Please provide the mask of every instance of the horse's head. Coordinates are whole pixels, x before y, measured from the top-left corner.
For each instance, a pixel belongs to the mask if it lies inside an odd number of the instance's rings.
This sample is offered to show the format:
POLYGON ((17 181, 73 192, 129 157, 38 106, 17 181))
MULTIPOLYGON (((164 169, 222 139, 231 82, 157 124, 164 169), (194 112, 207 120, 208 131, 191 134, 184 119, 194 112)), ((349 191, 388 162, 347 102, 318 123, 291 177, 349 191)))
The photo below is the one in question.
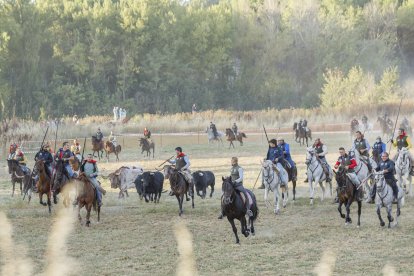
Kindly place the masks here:
POLYGON ((339 167, 337 172, 334 171, 335 174, 335 178, 338 185, 338 187, 342 187, 346 185, 347 175, 346 176, 346 171, 343 167, 339 167))
POLYGON ((165 165, 163 168, 163 173, 165 177, 165 178, 169 178, 174 172, 175 171, 175 167, 170 165, 165 165))
POLYGON ((273 164, 271 160, 266 160, 261 163, 263 171, 263 177, 265 178, 269 178, 271 173, 273 164))
POLYGON ((298 123, 296 122, 294 122, 293 126, 293 130, 296 130, 297 128, 298 123))
POLYGON ((315 149, 311 147, 308 147, 307 150, 306 155, 306 159, 305 164, 308 165, 310 164, 315 157, 315 149))
POLYGON ((19 162, 16 160, 12 159, 8 159, 8 164, 9 174, 11 174, 15 171, 19 169, 19 162))
POLYGON ((222 200, 225 205, 227 205, 233 202, 233 200, 232 198, 235 190, 231 182, 231 178, 229 177, 225 177, 227 178, 222 177, 222 182, 223 180, 222 187, 222 191, 223 193, 222 200))
POLYGON ((35 174, 39 174, 43 172, 44 170, 45 172, 45 162, 43 160, 39 159, 35 162, 35 164, 33 169, 33 173, 35 174))
POLYGON ((375 172, 374 175, 374 179, 376 187, 378 192, 382 192, 385 188, 386 182, 384 177, 384 173, 382 172, 375 172))

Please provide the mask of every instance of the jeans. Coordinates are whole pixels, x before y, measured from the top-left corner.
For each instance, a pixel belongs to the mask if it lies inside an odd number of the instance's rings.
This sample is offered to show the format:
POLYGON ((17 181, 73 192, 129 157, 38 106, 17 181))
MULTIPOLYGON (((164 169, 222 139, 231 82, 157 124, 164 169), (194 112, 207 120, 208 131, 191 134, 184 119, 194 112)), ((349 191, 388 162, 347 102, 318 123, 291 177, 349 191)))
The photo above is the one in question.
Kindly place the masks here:
POLYGON ((65 168, 70 178, 72 178, 74 174, 74 173, 70 165, 71 164, 65 164, 65 168))
POLYGON ((97 200, 99 205, 102 203, 102 194, 99 188, 99 184, 96 178, 97 177, 88 177, 88 179, 92 184, 94 186, 97 200))

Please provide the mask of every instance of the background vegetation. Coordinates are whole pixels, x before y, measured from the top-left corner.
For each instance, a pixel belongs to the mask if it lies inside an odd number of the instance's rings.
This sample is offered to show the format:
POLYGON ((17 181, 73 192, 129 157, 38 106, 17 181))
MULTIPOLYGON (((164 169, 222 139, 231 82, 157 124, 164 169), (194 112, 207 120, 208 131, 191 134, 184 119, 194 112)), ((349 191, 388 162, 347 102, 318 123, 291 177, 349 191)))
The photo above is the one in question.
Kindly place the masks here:
POLYGON ((336 106, 350 97, 359 101, 375 100, 375 104, 384 102, 387 97, 396 98, 406 84, 414 67, 414 0, 308 0, 304 1, 284 0, 172 0, 61 0, 0 0, 0 118, 16 116, 28 119, 43 119, 49 116, 109 114, 114 106, 126 107, 128 114, 143 113, 170 113, 190 111, 192 103, 197 103, 201 110, 218 109, 249 110, 271 108, 336 106))

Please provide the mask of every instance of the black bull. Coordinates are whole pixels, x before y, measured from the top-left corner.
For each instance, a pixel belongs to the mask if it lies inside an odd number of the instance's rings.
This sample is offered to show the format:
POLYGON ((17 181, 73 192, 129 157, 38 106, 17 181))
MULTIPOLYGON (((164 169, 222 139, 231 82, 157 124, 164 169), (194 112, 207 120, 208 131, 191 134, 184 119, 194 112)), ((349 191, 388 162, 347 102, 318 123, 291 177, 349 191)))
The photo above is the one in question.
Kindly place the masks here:
POLYGON ((192 174, 194 181, 194 183, 196 190, 197 195, 204 199, 206 196, 206 190, 209 185, 211 190, 210 194, 210 198, 212 197, 214 190, 215 182, 215 178, 214 174, 210 171, 197 171, 193 173, 192 174), (201 190, 201 195, 200 193, 201 190))
POLYGON ((155 203, 159 203, 160 198, 163 188, 164 179, 164 175, 160 172, 145 172, 138 176, 135 181, 135 185, 138 193, 141 199, 144 198, 146 202, 153 201, 155 203))

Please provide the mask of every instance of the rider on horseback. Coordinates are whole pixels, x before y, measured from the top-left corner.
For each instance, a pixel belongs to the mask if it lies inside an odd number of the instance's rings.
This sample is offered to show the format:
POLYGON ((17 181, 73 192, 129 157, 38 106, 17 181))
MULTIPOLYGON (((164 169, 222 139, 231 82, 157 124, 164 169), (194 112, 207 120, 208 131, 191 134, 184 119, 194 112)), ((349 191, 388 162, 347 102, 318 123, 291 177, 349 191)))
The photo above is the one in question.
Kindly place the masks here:
POLYGON ((303 119, 302 124, 301 125, 303 129, 304 129, 306 133, 308 132, 307 123, 308 123, 306 119, 303 119))
POLYGON ((370 146, 368 142, 364 137, 364 136, 360 131, 356 131, 356 138, 354 141, 352 148, 352 150, 358 150, 358 153, 359 151, 361 157, 361 161, 362 161, 367 164, 369 172, 373 171, 372 170, 372 166, 370 161, 369 154, 370 146))
MULTIPOLYGON (((380 136, 379 135, 376 139, 376 141, 372 148, 372 150, 373 156, 377 156, 378 158, 379 159, 380 158, 382 153, 386 151, 386 145, 382 140, 380 136)), ((379 162, 380 161, 378 160, 373 159, 377 162, 379 162)))
MULTIPOLYGON (((175 150, 177 155, 175 159, 171 160, 168 160, 169 163, 174 164, 175 164, 175 169, 179 171, 179 173, 183 176, 186 181, 188 186, 189 186, 189 195, 192 196, 194 192, 193 189, 193 178, 191 172, 189 168, 191 164, 189 159, 187 155, 182 152, 182 148, 178 146, 175 150)), ((171 192, 170 195, 174 195, 171 192)))
MULTIPOLYGON (((389 155, 387 152, 383 152, 381 156, 382 161, 380 161, 377 168, 376 169, 377 172, 381 170, 384 175, 384 178, 387 184, 390 185, 393 191, 394 198, 397 199, 398 197, 398 187, 396 183, 397 181, 394 176, 395 172, 395 162, 389 159, 389 155)), ((367 203, 374 203, 375 198, 376 194, 376 185, 373 185, 370 196, 367 200, 367 203)))
MULTIPOLYGON (((284 160, 288 162, 283 162, 286 164, 287 170, 292 170, 290 171, 295 172, 295 170, 294 169, 296 165, 294 161, 292 160, 290 152, 290 147, 288 143, 285 143, 284 139, 283 138, 279 138, 277 142, 278 142, 278 146, 282 151, 284 156, 284 160)), ((292 173, 292 179, 296 180, 296 178, 297 176, 292 173)))
MULTIPOLYGON (((49 146, 48 144, 44 144, 42 147, 42 148, 35 156, 34 160, 36 161, 40 160, 44 161, 44 163, 46 168, 46 172, 50 178, 52 174, 52 169, 53 157, 49 150, 49 146)), ((37 175, 36 182, 38 178, 38 176, 37 175)))
POLYGON ((102 194, 101 194, 99 182, 97 181, 98 171, 97 163, 93 158, 92 154, 88 154, 87 159, 83 160, 82 164, 80 168, 80 171, 84 173, 90 182, 94 187, 98 204, 98 206, 102 206, 102 194))
POLYGON ((98 128, 98 130, 96 134, 96 136, 97 142, 101 142, 104 136, 103 137, 103 133, 102 133, 100 128, 98 128))
POLYGON ((64 142, 63 145, 63 147, 58 150, 55 156, 55 159, 56 161, 61 160, 63 161, 63 164, 67 173, 68 178, 74 178, 77 176, 76 175, 73 171, 69 163, 69 160, 73 160, 74 158, 74 156, 72 152, 70 151, 68 142, 64 142))
POLYGON ((15 155, 16 155, 16 151, 17 147, 18 147, 16 143, 12 143, 14 144, 11 144, 9 148, 9 152, 8 159, 10 160, 14 159, 15 155))
MULTIPOLYGON (((326 181, 329 182, 331 181, 330 176, 330 170, 328 164, 327 165, 326 155, 328 152, 327 146, 321 142, 320 138, 316 138, 314 144, 313 143, 313 148, 315 151, 316 156, 321 165, 326 176, 326 181)), ((307 177, 304 182, 308 182, 308 181, 307 177)))
MULTIPOLYGON (((401 127, 398 131, 398 135, 395 141, 392 138, 391 140, 391 144, 392 142, 393 146, 398 148, 397 154, 394 156, 393 161, 396 161, 398 157, 399 153, 400 150, 404 147, 405 147, 409 150, 410 148, 411 150, 412 146, 410 139, 405 132, 406 131, 402 128, 401 127)), ((410 160, 410 163, 413 164, 413 159, 411 153, 408 151, 408 156, 410 160)), ((414 175, 414 167, 412 164, 411 166, 410 175, 414 175)))
MULTIPOLYGON (((265 160, 270 160, 274 164, 273 166, 273 170, 280 176, 283 183, 287 183, 288 181, 288 176, 286 175, 286 171, 283 167, 284 162, 284 154, 282 148, 277 146, 277 142, 276 139, 271 139, 269 142, 269 147, 267 155, 265 160)), ((260 188, 259 186, 259 189, 263 189, 265 188, 264 183, 264 176, 262 173, 262 184, 260 188)))
MULTIPOLYGON (((235 190, 239 192, 239 193, 243 193, 245 197, 248 202, 246 214, 251 218, 253 217, 253 213, 251 210, 252 204, 253 206, 253 201, 250 195, 243 185, 243 168, 238 165, 238 158, 236 157, 232 157, 231 161, 232 167, 230 171, 232 184, 235 190)), ((218 219, 222 219, 223 217, 223 213, 221 212, 218 218, 218 219)))
POLYGON ((216 129, 215 123, 214 125, 211 121, 210 124, 210 128, 213 132, 214 138, 217 138, 218 136, 217 127, 216 129))
POLYGON ((117 145, 117 143, 116 136, 113 135, 113 131, 111 131, 109 136, 108 139, 113 145, 115 148, 117 145))
POLYGON ((235 122, 232 127, 232 131, 233 131, 235 137, 237 137, 238 129, 237 125, 236 124, 235 122))
POLYGON ((17 147, 15 154, 13 158, 14 160, 18 161, 19 165, 21 168, 24 174, 28 174, 30 170, 26 165, 26 160, 25 156, 20 147, 17 147))
MULTIPOLYGON (((345 170, 346 170, 347 175, 357 190, 357 193, 360 199, 364 198, 363 197, 363 190, 358 188, 360 187, 361 182, 357 176, 354 170, 354 169, 357 165, 357 163, 354 157, 347 154, 344 148, 340 146, 339 151, 340 156, 334 166, 334 169, 338 169, 340 167, 345 170)), ((338 194, 338 189, 337 192, 338 194)))
POLYGON ((77 139, 74 139, 72 146, 71 144, 71 149, 70 149, 71 151, 76 157, 80 162, 81 158, 81 146, 77 139))
POLYGON ((150 139, 151 135, 151 131, 146 128, 148 127, 145 127, 144 130, 143 135, 144 133, 144 138, 148 139, 146 140, 150 139))

